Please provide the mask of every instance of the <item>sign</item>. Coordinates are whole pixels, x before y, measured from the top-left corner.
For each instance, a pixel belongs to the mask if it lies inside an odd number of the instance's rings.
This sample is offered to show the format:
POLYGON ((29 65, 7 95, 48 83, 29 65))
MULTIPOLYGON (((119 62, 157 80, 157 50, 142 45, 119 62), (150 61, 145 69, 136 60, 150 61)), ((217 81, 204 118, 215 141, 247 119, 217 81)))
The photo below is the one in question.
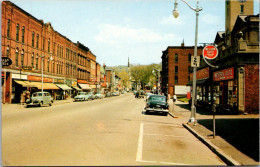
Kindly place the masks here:
POLYGON ((200 57, 198 56, 194 57, 196 56, 191 56, 191 67, 199 67, 200 65, 200 57))
MULTIPOLYGON (((196 72, 196 76, 197 80, 208 79, 209 77, 209 67, 208 67, 201 69, 196 72)), ((193 73, 190 73, 190 80, 194 79, 193 78, 193 73)))
POLYGON ((209 46, 205 46, 202 52, 203 56, 207 59, 215 59, 216 58, 218 54, 218 50, 215 46, 211 45, 207 45, 209 46))
POLYGON ((2 57, 2 66, 10 66, 12 64, 12 60, 8 57, 2 57))
POLYGON ((22 71, 34 71, 34 70, 33 66, 23 66, 22 69, 22 71))
POLYGON ((234 79, 234 68, 232 67, 233 68, 226 69, 219 71, 213 73, 213 81, 220 81, 225 80, 234 79))
MULTIPOLYGON (((42 77, 38 76, 28 75, 28 80, 31 81, 42 81, 42 77)), ((53 83, 53 78, 51 78, 43 77, 43 82, 49 82, 53 83)))

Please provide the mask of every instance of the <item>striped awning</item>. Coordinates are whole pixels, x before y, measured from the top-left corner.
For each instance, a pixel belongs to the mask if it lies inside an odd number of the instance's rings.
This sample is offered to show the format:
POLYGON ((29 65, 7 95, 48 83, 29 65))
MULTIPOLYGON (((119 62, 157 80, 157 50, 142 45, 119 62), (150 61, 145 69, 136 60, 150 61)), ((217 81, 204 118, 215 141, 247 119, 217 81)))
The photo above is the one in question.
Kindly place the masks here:
MULTIPOLYGON (((46 90, 59 90, 60 88, 55 85, 56 84, 50 83, 43 83, 43 89, 46 90)), ((42 89, 42 83, 40 82, 30 82, 38 88, 38 89, 42 89)))
POLYGON ((57 86, 63 90, 71 90, 73 89, 65 84, 56 84, 56 86, 57 86))
POLYGON ((80 89, 80 88, 76 86, 73 86, 71 87, 77 90, 80 91, 83 89, 80 89))
POLYGON ((79 86, 84 90, 88 90, 93 88, 89 87, 89 84, 79 84, 79 86))
POLYGON ((37 86, 28 81, 26 81, 14 80, 15 82, 23 86, 24 87, 37 87, 37 86))

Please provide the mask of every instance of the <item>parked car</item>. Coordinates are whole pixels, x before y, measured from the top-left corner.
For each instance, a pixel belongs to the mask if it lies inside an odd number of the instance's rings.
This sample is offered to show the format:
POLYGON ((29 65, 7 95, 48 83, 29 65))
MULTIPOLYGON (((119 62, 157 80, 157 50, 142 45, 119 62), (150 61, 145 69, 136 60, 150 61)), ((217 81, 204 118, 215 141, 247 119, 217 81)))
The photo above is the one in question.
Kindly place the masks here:
POLYGON ((168 115, 169 111, 169 103, 168 105, 166 96, 160 95, 150 95, 147 101, 146 100, 146 105, 144 109, 146 113, 151 112, 157 112, 162 113, 166 116, 168 115))
POLYGON ((75 101, 84 101, 89 99, 89 97, 86 92, 79 92, 74 98, 75 101))
POLYGON ((94 100, 95 98, 95 96, 93 92, 89 92, 87 93, 88 99, 94 100))
POLYGON ((118 92, 114 92, 113 91, 112 96, 119 96, 121 94, 118 92))
POLYGON ((105 97, 111 97, 111 93, 109 92, 108 91, 105 95, 105 97))
POLYGON ((136 95, 137 91, 135 90, 134 89, 133 94, 136 95))
POLYGON ((121 93, 123 94, 127 93, 124 89, 121 93))
POLYGON ((49 106, 51 106, 53 102, 53 98, 52 98, 50 93, 48 92, 36 92, 32 94, 31 98, 26 100, 26 107, 31 106, 39 106, 41 107, 42 105, 49 104, 49 106))
POLYGON ((103 99, 105 96, 104 95, 100 93, 96 93, 95 95, 95 99, 103 99))

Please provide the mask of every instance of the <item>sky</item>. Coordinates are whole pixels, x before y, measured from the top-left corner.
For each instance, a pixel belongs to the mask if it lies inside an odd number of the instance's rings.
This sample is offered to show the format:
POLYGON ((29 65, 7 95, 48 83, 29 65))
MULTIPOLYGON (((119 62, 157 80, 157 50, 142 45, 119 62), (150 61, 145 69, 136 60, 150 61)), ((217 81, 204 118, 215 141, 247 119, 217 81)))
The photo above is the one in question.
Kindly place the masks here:
MULTIPOLYGON (((174 0, 32 0, 9 0, 39 20, 43 19, 45 23, 50 22, 54 29, 74 42, 78 41, 88 47, 96 57, 98 63, 102 65, 104 63, 109 66, 127 65, 128 56, 131 64, 140 64, 145 65, 155 63, 157 64, 161 62, 162 51, 166 50, 168 46, 180 46, 184 39, 185 46, 194 46, 195 42, 195 12, 188 7, 184 2, 178 0, 178 8, 180 15, 176 20, 172 15, 174 7, 174 0)), ((225 30, 225 0, 200 0, 198 5, 204 9, 199 13, 198 34, 198 43, 213 43, 217 32, 225 30)), ((254 14, 259 14, 259 0, 254 0, 254 14)), ((196 0, 186 0, 192 7, 196 7, 196 0)))

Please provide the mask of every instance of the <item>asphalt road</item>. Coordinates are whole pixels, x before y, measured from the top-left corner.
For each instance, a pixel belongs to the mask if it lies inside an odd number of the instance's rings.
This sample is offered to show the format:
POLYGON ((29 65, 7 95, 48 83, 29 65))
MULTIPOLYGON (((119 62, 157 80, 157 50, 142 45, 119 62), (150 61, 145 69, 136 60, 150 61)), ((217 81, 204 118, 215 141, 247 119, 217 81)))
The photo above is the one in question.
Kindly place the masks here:
POLYGON ((88 166, 93 165, 97 166, 120 165, 178 165, 226 165, 203 144, 182 126, 182 119, 173 118, 169 116, 153 115, 144 115, 142 111, 145 103, 143 99, 135 99, 131 92, 117 97, 107 98, 100 100, 81 102, 75 102, 63 104, 55 104, 51 106, 23 108, 23 106, 12 108, 11 105, 3 105, 2 110, 2 162, 4 166, 72 166, 88 166))

